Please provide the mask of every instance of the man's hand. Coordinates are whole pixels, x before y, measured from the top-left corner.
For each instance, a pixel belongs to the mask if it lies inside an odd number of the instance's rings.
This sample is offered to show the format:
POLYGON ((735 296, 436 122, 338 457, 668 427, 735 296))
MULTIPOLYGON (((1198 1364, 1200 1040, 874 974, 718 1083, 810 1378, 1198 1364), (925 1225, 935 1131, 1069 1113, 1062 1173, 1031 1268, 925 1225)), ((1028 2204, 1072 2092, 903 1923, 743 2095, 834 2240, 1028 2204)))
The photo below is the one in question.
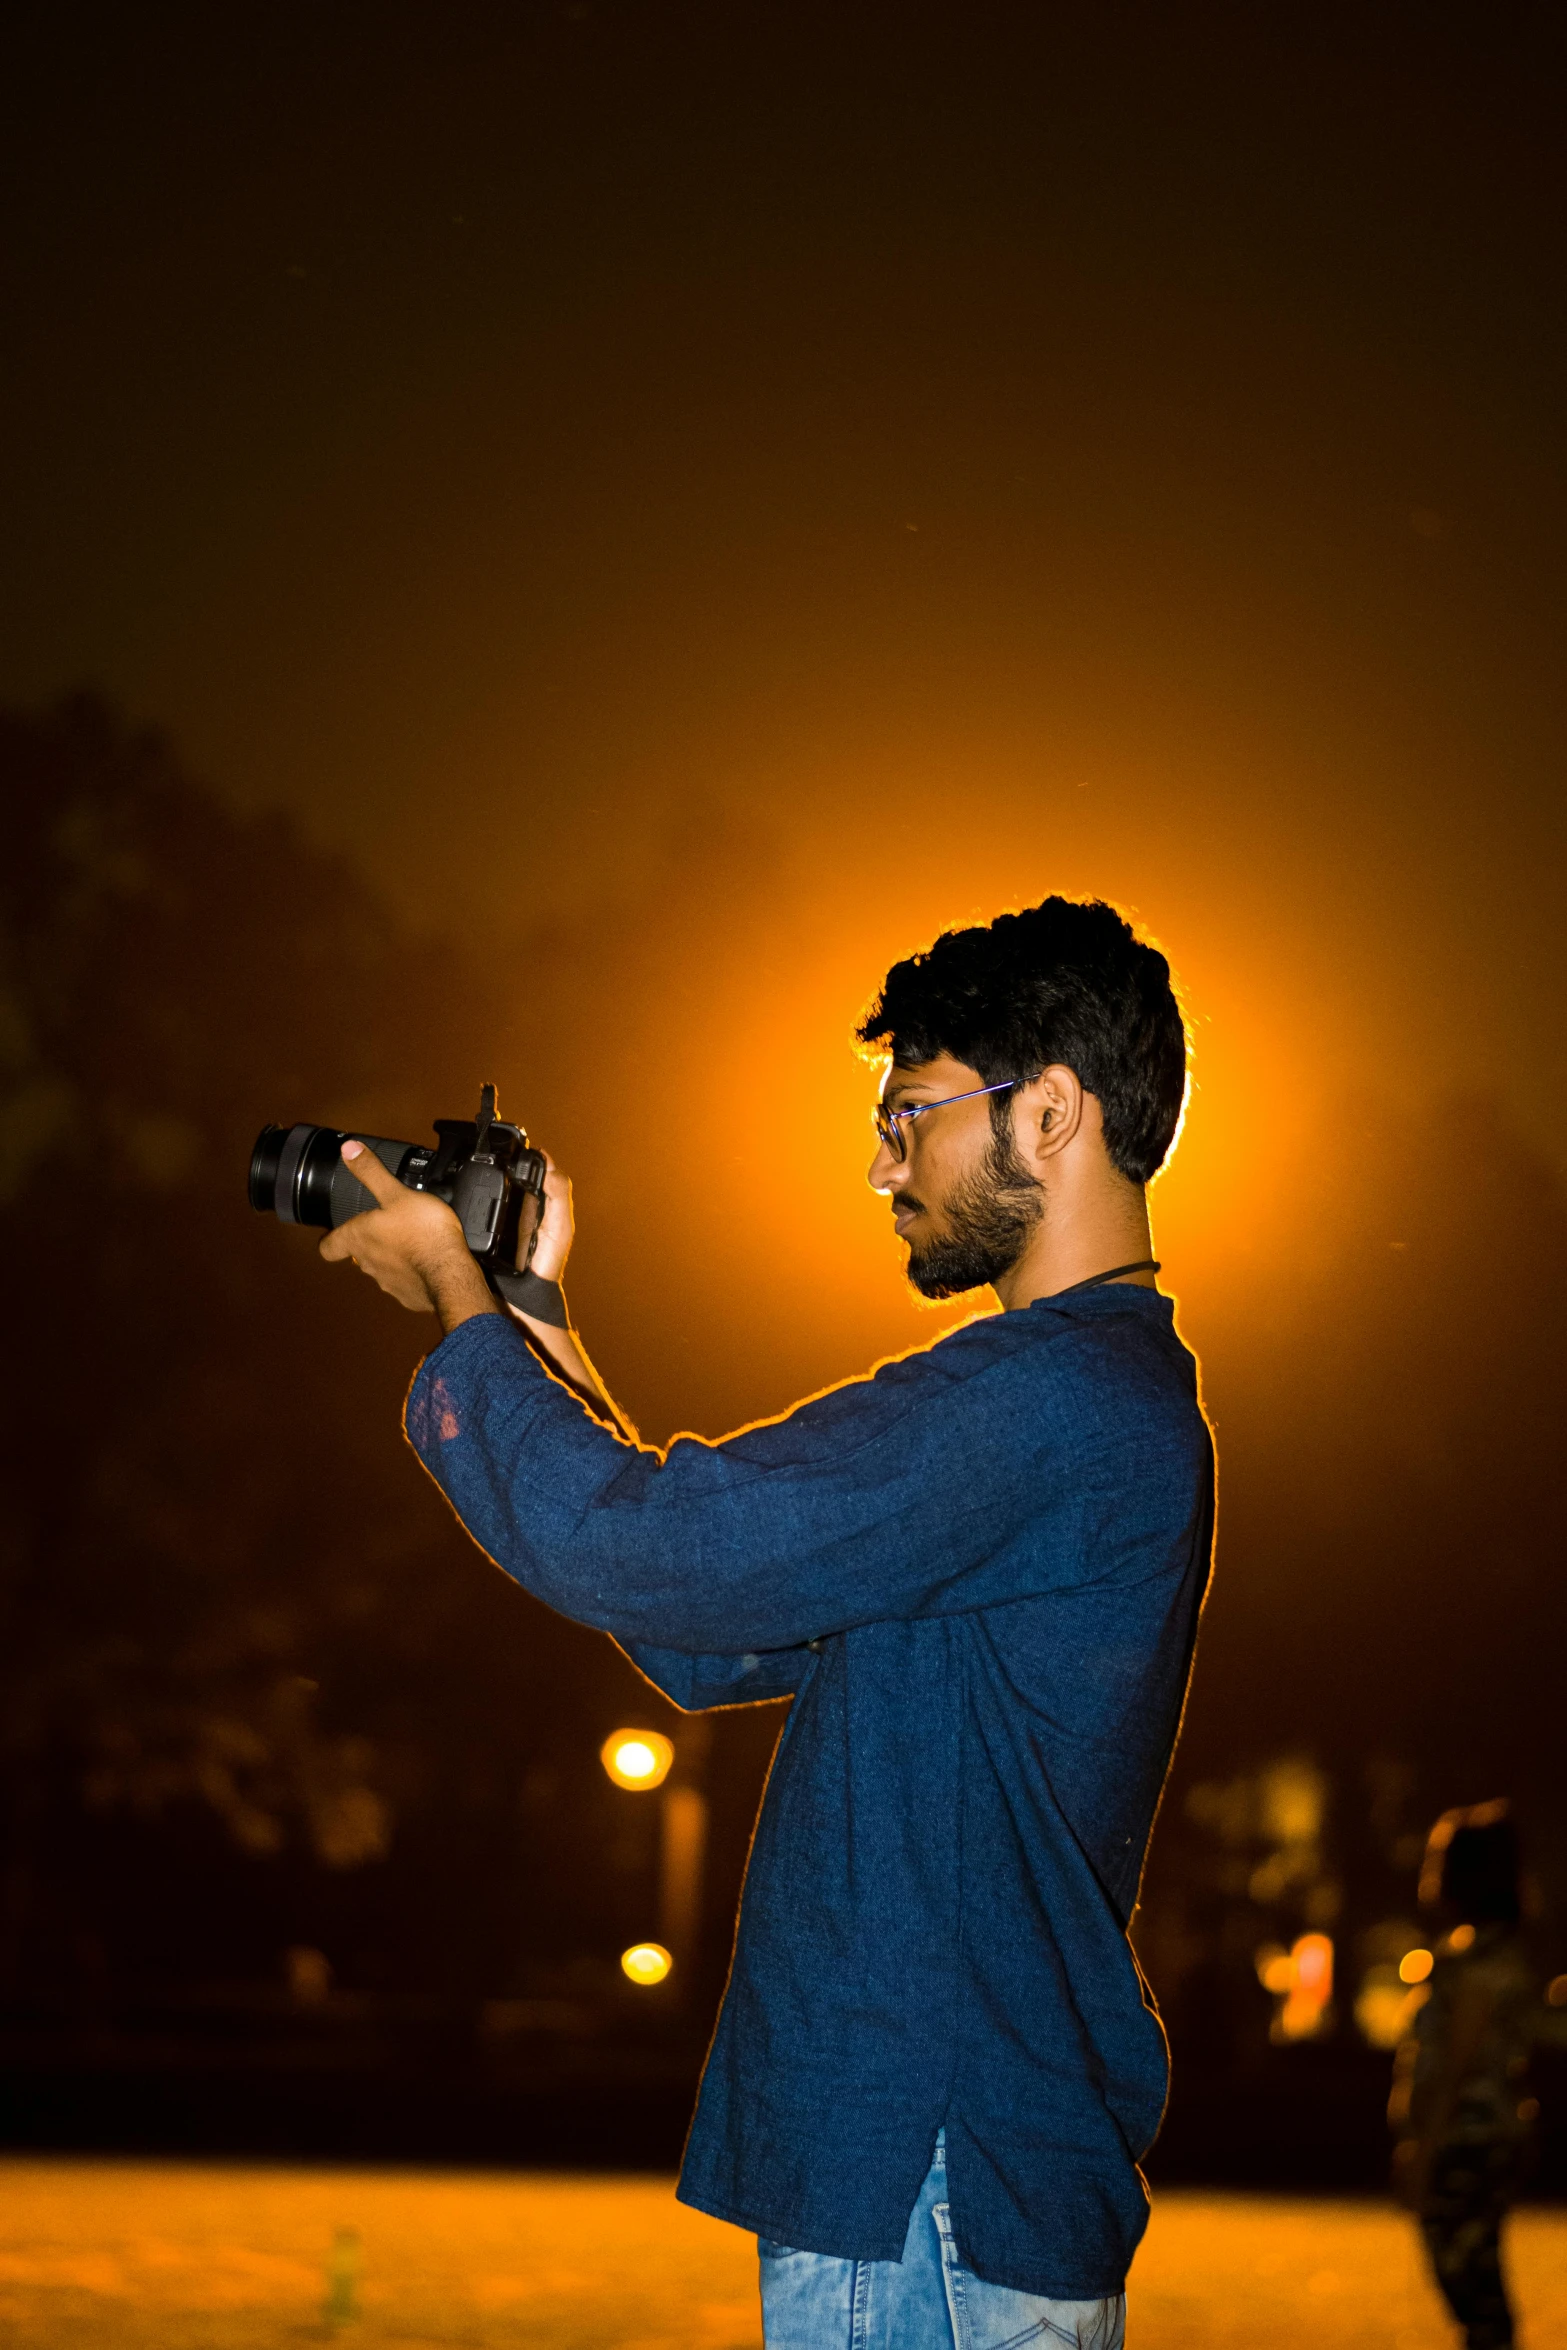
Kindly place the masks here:
MULTIPOLYGON (((588 1358, 575 1331, 537 1318, 515 1305, 509 1309, 527 1333, 534 1350, 561 1379, 630 1442, 638 1442, 629 1418, 617 1408, 588 1358)), ((525 1239, 519 1237, 519 1270, 525 1267, 543 1280, 561 1283, 574 1236, 574 1219, 571 1181, 545 1152, 546 1173, 543 1209, 530 1257, 525 1239)))
POLYGON ((447 1334, 473 1316, 500 1310, 463 1238, 461 1225, 450 1207, 431 1194, 412 1191, 397 1180, 369 1148, 351 1139, 342 1145, 343 1159, 379 1204, 329 1233, 319 1249, 327 1262, 351 1259, 386 1292, 411 1311, 437 1311, 447 1334))
POLYGON ((556 1168, 554 1160, 545 1152, 546 1173, 543 1210, 527 1268, 543 1280, 561 1283, 574 1236, 574 1214, 570 1179, 556 1168))

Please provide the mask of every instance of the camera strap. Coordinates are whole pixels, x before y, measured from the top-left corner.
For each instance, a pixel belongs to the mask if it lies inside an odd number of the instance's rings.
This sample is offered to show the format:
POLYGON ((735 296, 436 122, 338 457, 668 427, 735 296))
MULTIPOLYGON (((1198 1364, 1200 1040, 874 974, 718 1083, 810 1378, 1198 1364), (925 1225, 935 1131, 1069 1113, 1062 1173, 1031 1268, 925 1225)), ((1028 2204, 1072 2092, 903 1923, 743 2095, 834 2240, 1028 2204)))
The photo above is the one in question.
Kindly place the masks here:
POLYGON ((490 1274, 491 1286, 507 1306, 538 1321, 559 1329, 569 1329, 569 1321, 563 1290, 559 1282, 544 1279, 530 1270, 520 1272, 499 1270, 490 1274))

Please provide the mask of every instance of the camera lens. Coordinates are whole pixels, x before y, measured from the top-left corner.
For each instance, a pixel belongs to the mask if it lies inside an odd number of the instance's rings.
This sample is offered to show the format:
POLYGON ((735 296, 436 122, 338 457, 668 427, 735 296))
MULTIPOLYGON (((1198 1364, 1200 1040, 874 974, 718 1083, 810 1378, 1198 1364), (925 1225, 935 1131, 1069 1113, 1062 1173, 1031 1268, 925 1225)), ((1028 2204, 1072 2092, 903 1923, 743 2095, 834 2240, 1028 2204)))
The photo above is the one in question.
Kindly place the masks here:
POLYGON ((250 1203, 257 1211, 274 1211, 282 1222, 312 1225, 328 1230, 333 1223, 330 1194, 334 1172, 340 1167, 340 1136, 333 1130, 302 1123, 286 1129, 270 1124, 259 1136, 253 1152, 249 1180, 250 1203))
MULTIPOLYGON (((280 1221, 330 1230, 376 1204, 340 1156, 346 1132, 302 1123, 286 1129, 272 1124, 263 1129, 254 1146, 249 1175, 249 1204, 259 1212, 275 1212, 280 1221)), ((404 1140, 360 1135, 388 1171, 401 1178, 406 1167, 423 1168, 431 1154, 404 1140)))
POLYGON ((255 1144, 250 1165, 248 1187, 249 1205, 258 1212, 272 1212, 276 1206, 276 1187, 287 1130, 271 1124, 263 1128, 255 1144))
MULTIPOLYGON (((333 1129, 311 1128, 300 1153, 293 1186, 291 1221, 326 1230, 347 1219, 341 1210, 334 1216, 333 1181, 345 1173, 341 1153, 343 1134, 333 1129)), ((353 1183, 354 1207, 347 1212, 354 1213, 360 1205, 375 1204, 356 1182, 353 1183)), ((345 1185, 339 1182, 338 1193, 340 1202, 345 1185)))

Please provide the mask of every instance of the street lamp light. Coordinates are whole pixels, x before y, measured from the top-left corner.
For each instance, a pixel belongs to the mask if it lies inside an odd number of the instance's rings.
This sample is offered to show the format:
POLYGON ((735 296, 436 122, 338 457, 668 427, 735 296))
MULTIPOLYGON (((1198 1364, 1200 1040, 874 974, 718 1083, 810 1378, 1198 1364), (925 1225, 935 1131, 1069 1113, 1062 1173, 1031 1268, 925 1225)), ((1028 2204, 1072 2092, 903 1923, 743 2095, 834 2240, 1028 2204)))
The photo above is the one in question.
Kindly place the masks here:
MULTIPOLYGON (((708 1830, 708 1799, 697 1787, 677 1784, 665 1789, 659 1808, 659 1927, 667 1943, 637 1943, 621 1955, 621 1968, 632 1982, 645 1987, 665 1981, 675 1963, 668 1943, 684 1965, 697 1950, 700 1931, 703 1874, 708 1830)), ((632 1793, 655 1790, 664 1785, 676 1757, 671 1739, 656 1731, 624 1728, 613 1732, 600 1749, 601 1765, 615 1786, 632 1793)), ((699 1738, 686 1742, 687 1771, 704 1750, 699 1738)))
POLYGON ((613 1783, 627 1791, 646 1791, 658 1788, 667 1776, 674 1762, 674 1747, 667 1737, 655 1731, 620 1729, 611 1734, 600 1750, 600 1762, 613 1783))
POLYGON ((664 1981, 672 1971, 673 1962, 670 1952, 662 1946, 654 1943, 640 1943, 629 1948, 622 1954, 620 1962, 623 1971, 631 1982, 641 1987, 650 1987, 664 1981))

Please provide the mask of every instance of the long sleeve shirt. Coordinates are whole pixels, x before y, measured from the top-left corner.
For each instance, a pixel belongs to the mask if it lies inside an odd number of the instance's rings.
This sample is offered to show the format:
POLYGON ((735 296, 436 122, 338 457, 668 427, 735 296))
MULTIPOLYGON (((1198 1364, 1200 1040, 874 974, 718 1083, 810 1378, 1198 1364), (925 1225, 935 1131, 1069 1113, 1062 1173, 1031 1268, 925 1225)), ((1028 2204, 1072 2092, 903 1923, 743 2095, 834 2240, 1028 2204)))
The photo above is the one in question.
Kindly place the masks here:
POLYGON ((1168 2078, 1165 2038, 1125 1933, 1187 1686, 1213 1535, 1213 1464, 1192 1358, 1175 1333, 1170 1301, 1138 1286, 1107 1286, 988 1318, 716 1444, 680 1436, 663 1453, 617 1440, 538 1364, 512 1324, 495 1316, 466 1321, 421 1366, 406 1407, 409 1439, 477 1541, 504 1570, 558 1611, 614 1635, 650 1679, 688 1710, 792 1694, 751 1855, 734 1959, 679 2183, 684 2201, 791 2246, 845 2258, 894 2259, 943 2126, 952 2224, 962 2258, 983 2278, 1057 2298, 1117 2293, 1147 2217, 1139 2160, 1160 2123, 1168 2078))

